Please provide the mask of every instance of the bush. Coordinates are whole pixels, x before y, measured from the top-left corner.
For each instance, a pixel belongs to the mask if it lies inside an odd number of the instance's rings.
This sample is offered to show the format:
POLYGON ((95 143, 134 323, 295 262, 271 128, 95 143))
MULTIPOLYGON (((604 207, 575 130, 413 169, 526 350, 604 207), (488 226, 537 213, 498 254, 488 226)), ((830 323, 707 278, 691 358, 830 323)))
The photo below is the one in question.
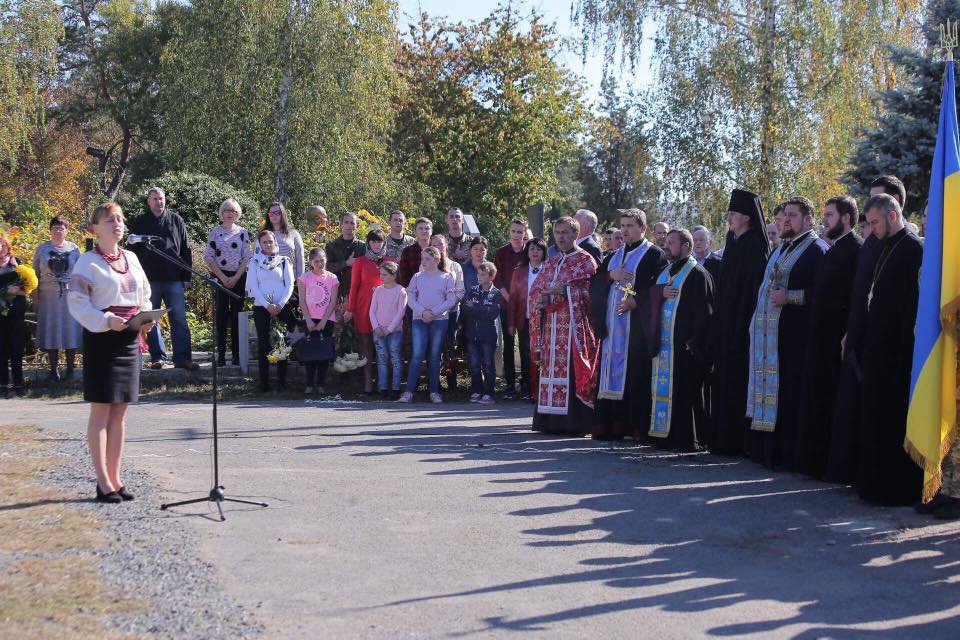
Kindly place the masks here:
POLYGON ((129 215, 135 215, 148 210, 147 201, 147 190, 155 185, 162 188, 166 195, 167 206, 181 215, 185 222, 192 241, 200 245, 205 245, 209 230, 218 223, 217 210, 224 200, 232 197, 238 201, 243 211, 239 224, 252 232, 260 226, 261 210, 255 201, 245 192, 227 183, 206 174, 187 172, 171 172, 147 181, 123 193, 117 200, 129 215))

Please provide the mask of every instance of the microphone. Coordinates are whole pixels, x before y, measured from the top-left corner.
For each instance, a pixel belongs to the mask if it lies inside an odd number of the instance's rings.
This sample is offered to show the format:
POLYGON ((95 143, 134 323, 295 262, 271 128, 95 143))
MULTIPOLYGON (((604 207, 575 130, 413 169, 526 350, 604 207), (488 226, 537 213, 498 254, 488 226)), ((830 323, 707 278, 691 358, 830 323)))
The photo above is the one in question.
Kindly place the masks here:
POLYGON ((129 234, 127 237, 126 244, 131 245, 141 243, 148 243, 152 241, 161 241, 165 239, 158 236, 153 235, 149 235, 129 234))

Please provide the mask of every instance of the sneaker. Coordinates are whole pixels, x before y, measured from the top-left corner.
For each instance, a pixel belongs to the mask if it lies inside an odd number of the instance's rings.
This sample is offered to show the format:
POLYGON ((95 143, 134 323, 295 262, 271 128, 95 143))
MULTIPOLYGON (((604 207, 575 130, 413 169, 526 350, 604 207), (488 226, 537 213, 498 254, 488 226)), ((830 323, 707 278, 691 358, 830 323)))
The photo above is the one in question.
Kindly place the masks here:
POLYGON ((155 370, 160 370, 164 368, 164 361, 160 360, 155 360, 157 361, 152 361, 149 366, 150 369, 155 370))
POLYGON ((508 385, 505 390, 502 397, 506 400, 511 400, 515 399, 517 395, 516 388, 512 385, 508 385))
POLYGON ((469 402, 474 403, 479 402, 481 397, 481 394, 477 393, 472 393, 469 399, 469 402))
POLYGON ((411 403, 413 399, 413 394, 407 391, 402 393, 396 402, 403 403, 411 403))
POLYGON ((399 400, 401 396, 401 392, 399 390, 395 390, 391 392, 390 393, 390 398, 395 401, 399 400))
POLYGON ((483 395, 479 400, 480 405, 481 404, 489 405, 491 404, 495 404, 495 400, 492 396, 488 395, 483 395))
POLYGON ((436 404, 441 404, 443 401, 439 393, 430 393, 429 396, 431 403, 436 404))

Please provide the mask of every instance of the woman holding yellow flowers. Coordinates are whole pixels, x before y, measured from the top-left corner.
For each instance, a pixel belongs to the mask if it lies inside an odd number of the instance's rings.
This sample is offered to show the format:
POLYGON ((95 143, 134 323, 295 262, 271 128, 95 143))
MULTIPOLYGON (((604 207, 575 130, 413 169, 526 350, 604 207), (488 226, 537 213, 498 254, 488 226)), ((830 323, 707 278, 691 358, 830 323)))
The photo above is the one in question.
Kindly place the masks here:
POLYGON ((12 373, 13 392, 22 397, 25 393, 22 367, 25 341, 25 316, 27 305, 27 296, 37 287, 37 276, 30 265, 21 265, 12 254, 12 246, 6 238, 0 237, 0 383, 4 398, 11 398, 10 379, 12 373))

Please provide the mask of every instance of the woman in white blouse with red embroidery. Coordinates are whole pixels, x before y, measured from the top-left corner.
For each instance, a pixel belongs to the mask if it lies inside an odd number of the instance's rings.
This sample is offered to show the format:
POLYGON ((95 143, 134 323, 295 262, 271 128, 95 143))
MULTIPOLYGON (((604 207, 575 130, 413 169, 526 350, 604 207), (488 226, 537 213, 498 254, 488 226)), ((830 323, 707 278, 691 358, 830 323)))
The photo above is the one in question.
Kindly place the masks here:
MULTIPOLYGON (((138 400, 142 334, 129 328, 127 322, 142 309, 150 309, 150 286, 136 255, 118 247, 125 231, 125 218, 118 204, 110 202, 97 207, 90 220, 90 230, 98 236, 95 249, 80 256, 72 273, 68 301, 69 312, 83 327, 83 373, 84 399, 92 404, 87 432, 88 442, 97 478, 96 497, 98 502, 117 503, 134 497, 124 486, 120 478, 120 466, 125 434, 125 415, 128 404, 138 400)), ((151 322, 140 329, 145 332, 152 328, 151 322)))

